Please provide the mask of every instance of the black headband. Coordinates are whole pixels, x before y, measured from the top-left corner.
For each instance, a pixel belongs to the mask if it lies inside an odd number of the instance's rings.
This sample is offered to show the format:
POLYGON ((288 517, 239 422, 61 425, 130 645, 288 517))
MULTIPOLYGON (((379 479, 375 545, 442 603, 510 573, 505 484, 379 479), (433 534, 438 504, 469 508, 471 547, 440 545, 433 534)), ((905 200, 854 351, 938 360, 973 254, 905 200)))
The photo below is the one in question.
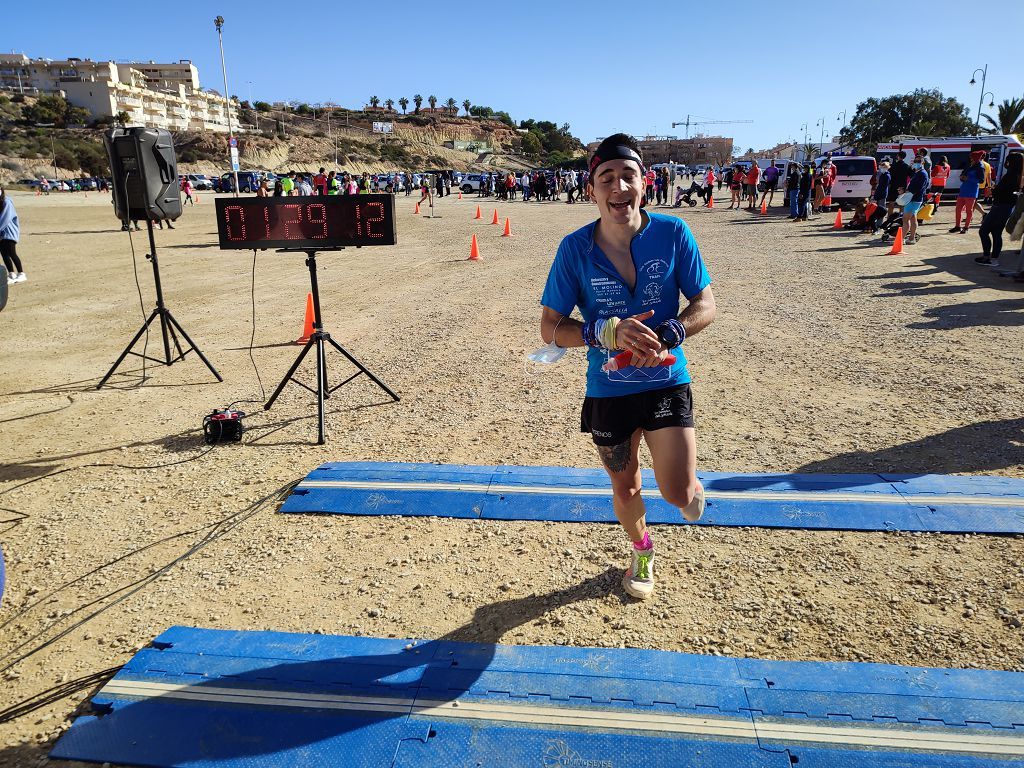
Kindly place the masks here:
POLYGON ((617 146, 604 148, 601 155, 595 154, 592 158, 589 165, 590 176, 593 176, 598 166, 602 163, 617 159, 632 160, 638 164, 642 173, 646 172, 641 156, 634 150, 624 145, 615 145, 617 146))

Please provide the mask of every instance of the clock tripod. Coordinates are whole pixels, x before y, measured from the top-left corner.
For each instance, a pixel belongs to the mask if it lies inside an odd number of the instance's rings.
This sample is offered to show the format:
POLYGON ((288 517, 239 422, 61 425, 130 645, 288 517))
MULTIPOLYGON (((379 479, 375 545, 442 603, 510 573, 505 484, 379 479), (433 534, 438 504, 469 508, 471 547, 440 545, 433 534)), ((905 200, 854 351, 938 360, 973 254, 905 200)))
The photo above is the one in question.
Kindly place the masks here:
MULTIPOLYGON (((358 360, 326 332, 323 327, 318 288, 316 258, 317 251, 310 249, 299 249, 307 255, 305 263, 309 270, 314 312, 314 331, 282 380, 264 406, 265 410, 269 410, 287 384, 291 381, 314 394, 317 398, 318 412, 318 437, 317 444, 325 444, 325 423, 324 404, 329 395, 363 373, 397 402, 401 399, 388 386, 381 381, 358 360), (347 358, 358 370, 346 379, 331 387, 327 381, 326 344, 330 345, 347 358), (306 356, 314 346, 316 350, 317 384, 316 390, 295 378, 294 374, 306 356)), ((332 248, 327 250, 341 250, 341 248, 332 248)))

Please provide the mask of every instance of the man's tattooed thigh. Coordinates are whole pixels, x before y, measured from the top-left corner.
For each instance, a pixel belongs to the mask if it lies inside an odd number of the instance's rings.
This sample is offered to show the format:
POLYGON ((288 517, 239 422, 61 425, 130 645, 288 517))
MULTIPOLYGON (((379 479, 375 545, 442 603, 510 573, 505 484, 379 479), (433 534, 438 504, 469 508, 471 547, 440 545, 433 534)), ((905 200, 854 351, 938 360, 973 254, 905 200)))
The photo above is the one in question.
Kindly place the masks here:
POLYGON ((618 445, 610 446, 597 446, 598 450, 603 462, 608 469, 613 472, 621 472, 629 467, 631 455, 631 441, 628 439, 618 445))

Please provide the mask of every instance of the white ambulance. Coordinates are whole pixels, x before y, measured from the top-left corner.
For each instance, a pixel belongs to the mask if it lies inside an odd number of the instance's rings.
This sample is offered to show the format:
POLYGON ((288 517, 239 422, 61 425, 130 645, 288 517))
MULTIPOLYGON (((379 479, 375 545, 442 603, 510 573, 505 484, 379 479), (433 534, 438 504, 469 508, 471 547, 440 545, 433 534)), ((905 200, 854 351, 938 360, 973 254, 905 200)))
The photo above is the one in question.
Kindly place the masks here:
POLYGON ((875 157, 879 159, 887 158, 895 162, 901 150, 906 152, 906 162, 911 163, 917 148, 926 148, 933 166, 945 155, 951 169, 944 191, 944 197, 953 195, 960 187, 960 173, 970 165, 970 152, 981 150, 986 152, 986 160, 992 167, 994 184, 1001 177, 1007 156, 1013 151, 1024 152, 1024 146, 1016 135, 991 134, 976 136, 950 137, 922 137, 907 135, 895 136, 892 142, 878 144, 875 157))

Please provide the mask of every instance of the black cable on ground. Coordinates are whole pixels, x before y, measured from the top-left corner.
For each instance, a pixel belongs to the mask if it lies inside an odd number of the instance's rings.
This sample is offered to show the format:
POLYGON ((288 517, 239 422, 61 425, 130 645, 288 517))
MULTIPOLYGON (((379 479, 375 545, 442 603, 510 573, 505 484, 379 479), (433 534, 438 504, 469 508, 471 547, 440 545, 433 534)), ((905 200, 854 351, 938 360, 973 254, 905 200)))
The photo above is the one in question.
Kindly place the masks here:
MULTIPOLYGON (((184 552, 157 570, 150 573, 136 581, 112 591, 106 595, 76 609, 69 615, 73 615, 103 599, 122 593, 108 603, 90 613, 45 641, 23 653, 0 668, 0 674, 47 648, 110 608, 128 599, 180 563, 186 560, 213 542, 221 538, 252 517, 270 503, 284 498, 299 481, 296 480, 288 483, 244 508, 206 527, 213 528, 184 552)), ((54 625, 29 638, 0 658, 0 661, 6 661, 12 654, 21 650, 29 643, 36 639, 54 625)))
POLYGON ((117 666, 61 683, 31 696, 24 700, 0 710, 0 725, 7 723, 34 712, 48 705, 56 702, 76 693, 105 683, 122 668, 117 666))

